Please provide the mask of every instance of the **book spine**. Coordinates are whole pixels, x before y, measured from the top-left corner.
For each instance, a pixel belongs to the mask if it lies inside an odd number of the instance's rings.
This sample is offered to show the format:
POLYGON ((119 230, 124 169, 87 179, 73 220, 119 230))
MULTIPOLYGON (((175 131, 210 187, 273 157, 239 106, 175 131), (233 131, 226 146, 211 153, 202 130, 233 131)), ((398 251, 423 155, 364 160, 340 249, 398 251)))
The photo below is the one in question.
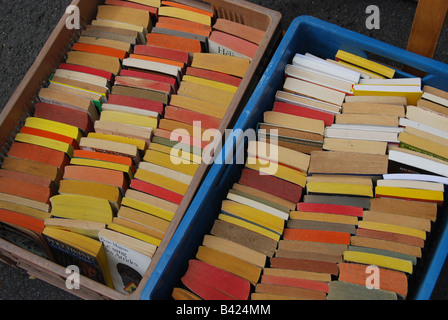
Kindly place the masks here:
POLYGON ((440 160, 448 162, 448 158, 443 157, 434 153, 412 146, 403 142, 400 142, 400 148, 408 149, 409 150, 424 154, 435 158, 440 160))

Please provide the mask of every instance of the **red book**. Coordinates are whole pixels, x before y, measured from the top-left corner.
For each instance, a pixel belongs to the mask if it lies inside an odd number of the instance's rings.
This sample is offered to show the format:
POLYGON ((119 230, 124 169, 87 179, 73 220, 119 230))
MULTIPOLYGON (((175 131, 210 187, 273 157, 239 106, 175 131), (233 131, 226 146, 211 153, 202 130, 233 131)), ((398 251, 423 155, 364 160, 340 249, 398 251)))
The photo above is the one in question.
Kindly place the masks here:
POLYGON ((316 110, 309 108, 299 106, 277 101, 274 105, 273 111, 278 112, 284 113, 297 116, 305 117, 313 119, 322 120, 324 121, 325 126, 331 126, 334 122, 334 115, 329 113, 316 110))
POLYGON ((88 113, 84 111, 57 105, 45 103, 37 103, 35 107, 35 112, 34 116, 36 117, 54 121, 63 123, 77 127, 86 133, 92 132, 94 129, 94 125, 92 120, 88 113))
POLYGON ((201 127, 207 129, 218 129, 222 120, 214 117, 213 117, 197 112, 173 106, 167 106, 165 109, 165 118, 174 120, 192 125, 196 121, 201 121, 201 127))
POLYGON ((41 186, 27 182, 13 179, 5 177, 0 177, 0 192, 25 198, 29 199, 43 203, 49 204, 49 198, 53 195, 49 187, 41 186))
POLYGON ((161 187, 151 184, 147 182, 136 179, 133 179, 130 185, 130 188, 149 194, 165 200, 169 201, 178 205, 182 202, 183 195, 181 195, 161 187))
POLYGON ((137 9, 148 11, 152 18, 156 18, 157 20, 158 14, 158 8, 144 5, 130 2, 131 1, 111 0, 106 0, 105 3, 107 5, 112 5, 137 9))
POLYGON ((128 56, 128 52, 122 50, 106 47, 95 45, 79 43, 75 43, 72 47, 72 50, 77 51, 99 54, 112 57, 115 57, 122 60, 124 59, 128 56))
POLYGON ((261 279, 261 283, 290 286, 298 287, 306 289, 315 290, 324 292, 328 293, 329 289, 328 283, 320 281, 304 279, 291 278, 285 277, 266 275, 262 275, 261 279))
POLYGON ((229 34, 214 30, 210 35, 209 40, 228 48, 241 54, 251 59, 253 59, 255 56, 259 47, 258 45, 248 41, 229 34))
POLYGON ((285 228, 283 236, 285 240, 303 241, 318 242, 350 245, 351 233, 346 233, 333 231, 321 230, 317 230, 297 229, 285 228))
POLYGON ((301 199, 303 188, 300 186, 286 181, 273 176, 267 175, 260 175, 258 171, 245 168, 242 173, 239 183, 274 195, 279 197, 288 201, 297 203, 301 199))
POLYGON ((26 134, 28 134, 41 137, 50 139, 69 144, 75 149, 79 147, 78 143, 75 139, 59 134, 39 129, 27 127, 23 127, 20 132, 26 134))
POLYGON ((16 171, 4 169, 3 169, 1 170, 0 171, 0 177, 7 178, 24 182, 28 182, 28 183, 48 188, 50 188, 53 194, 57 193, 57 187, 54 181, 49 178, 44 177, 31 174, 23 172, 16 171))
POLYGON ((156 112, 162 115, 164 111, 164 107, 163 103, 151 100, 146 99, 120 95, 111 94, 108 99, 108 103, 111 104, 120 105, 130 107, 147 110, 156 112))
POLYGON ((297 211, 310 212, 328 213, 335 214, 347 215, 359 217, 363 217, 363 208, 359 207, 344 205, 327 204, 313 203, 306 203, 302 202, 297 204, 297 211))
POLYGON ((60 69, 68 70, 85 73, 93 75, 99 76, 106 79, 110 82, 112 83, 114 78, 114 76, 112 73, 94 68, 76 65, 71 64, 61 63, 59 66, 60 69))
POLYGON ((236 87, 239 87, 242 81, 242 79, 231 75, 222 73, 220 72, 209 70, 193 67, 188 67, 185 74, 189 75, 207 79, 227 84, 232 85, 236 87))
POLYGON ((186 52, 173 49, 166 48, 153 46, 149 45, 136 45, 134 48, 134 54, 154 57, 167 59, 177 61, 184 63, 188 66, 190 63, 190 58, 188 53, 186 52))
POLYGON ((63 171, 66 166, 70 163, 70 159, 64 152, 55 150, 40 146, 30 144, 26 143, 14 142, 11 146, 7 156, 17 158, 29 160, 47 164, 59 167, 63 171))
POLYGON ((44 228, 44 221, 27 215, 7 210, 0 209, 0 221, 21 227, 30 230, 39 234, 41 234, 44 228))
POLYGON ((176 92, 178 88, 178 85, 176 79, 172 77, 166 76, 160 74, 156 74, 144 72, 123 69, 120 73, 120 76, 125 76, 138 78, 150 80, 154 81, 167 83, 171 85, 174 92, 176 92))
POLYGON ((279 258, 275 257, 270 259, 272 269, 273 268, 288 269, 295 270, 308 271, 312 272, 327 273, 337 276, 339 273, 339 271, 337 263, 328 262, 322 261, 310 260, 287 258, 279 258))
POLYGON ((189 260, 189 265, 186 275, 182 278, 182 282, 204 299, 209 300, 214 300, 224 298, 238 300, 246 300, 249 298, 251 287, 249 281, 243 279, 231 273, 201 261, 195 259, 189 260), (205 287, 210 287, 215 289, 221 294, 216 294, 213 289, 209 289, 205 287), (205 292, 209 292, 206 296, 202 296, 205 292), (195 280, 196 284, 191 283, 195 280), (203 292, 202 295, 198 291, 203 292))
POLYGON ((122 76, 117 76, 115 80, 115 85, 123 85, 121 86, 140 88, 142 89, 171 94, 172 89, 170 84, 146 79, 130 77, 122 76))

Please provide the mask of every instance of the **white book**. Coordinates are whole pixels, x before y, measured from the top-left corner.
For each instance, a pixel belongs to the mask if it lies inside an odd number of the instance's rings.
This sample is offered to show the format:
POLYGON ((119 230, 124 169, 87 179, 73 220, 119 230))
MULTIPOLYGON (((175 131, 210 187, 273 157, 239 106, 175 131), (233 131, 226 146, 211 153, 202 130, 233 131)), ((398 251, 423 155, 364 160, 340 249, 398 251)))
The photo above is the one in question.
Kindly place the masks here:
POLYGON ((128 58, 123 60, 123 67, 131 67, 139 69, 143 69, 148 71, 152 71, 161 73, 176 77, 180 84, 181 78, 181 71, 180 67, 175 66, 162 63, 158 62, 144 60, 132 58, 128 58))
POLYGON ((429 125, 405 118, 400 118, 399 121, 399 125, 405 127, 410 127, 439 137, 448 140, 448 131, 443 131, 429 125))
POLYGON ((400 173, 396 173, 392 174, 385 174, 383 175, 383 179, 388 180, 405 180, 424 181, 440 183, 441 183, 445 185, 448 185, 448 178, 437 175, 420 174, 400 173))
POLYGON ((438 191, 444 192, 444 185, 440 183, 424 181, 413 180, 407 179, 409 180, 391 179, 379 179, 381 180, 377 180, 377 186, 391 187, 402 188, 418 189, 438 191))
POLYGON ((159 117, 159 113, 153 111, 125 106, 113 104, 105 103, 103 104, 102 105, 102 110, 105 111, 116 111, 129 113, 146 116, 150 117, 157 118, 159 117))
POLYGON ((354 83, 359 83, 361 77, 360 73, 343 67, 335 64, 330 63, 322 59, 316 59, 316 58, 300 54, 296 54, 293 59, 293 65, 304 66, 310 69, 318 71, 354 83))
POLYGON ((360 80, 360 84, 376 85, 408 85, 421 86, 421 78, 417 77, 413 78, 404 78, 384 79, 362 79, 360 80))
POLYGON ((344 80, 339 79, 330 75, 327 75, 321 72, 314 70, 309 69, 303 66, 296 66, 288 64, 285 69, 285 74, 292 77, 303 80, 311 82, 337 90, 344 92, 348 94, 351 94, 352 83, 344 80))
POLYGON ((448 163, 426 155, 409 150, 396 148, 391 148, 389 152, 389 160, 404 164, 446 177, 448 177, 448 163))
POLYGON ((278 101, 288 103, 295 105, 309 108, 320 111, 326 112, 332 114, 339 114, 341 111, 341 107, 315 99, 283 91, 277 91, 275 98, 277 102, 278 101))
POLYGON ((264 204, 248 198, 229 192, 227 195, 227 199, 230 200, 243 204, 256 209, 267 213, 273 215, 282 219, 287 220, 289 219, 289 213, 280 210, 264 204))
POLYGON ((157 247, 150 244, 132 237, 110 230, 104 229, 99 232, 99 238, 104 247, 106 253, 108 264, 115 290, 125 294, 131 294, 136 290, 148 268, 152 260, 152 257, 157 247))
POLYGON ((336 123, 331 125, 332 128, 344 129, 353 130, 359 130, 372 131, 379 132, 377 131, 388 132, 399 133, 404 131, 405 129, 402 127, 389 126, 373 125, 348 124, 338 124, 336 123))
POLYGON ((394 143, 399 143, 398 137, 398 133, 392 132, 377 131, 367 130, 360 130, 346 129, 327 127, 325 130, 325 137, 329 138, 350 139, 359 140, 382 141, 394 143))
POLYGON ((448 99, 443 98, 428 92, 423 92, 422 98, 436 103, 446 107, 448 107, 448 99))
POLYGON ((337 106, 342 106, 345 99, 346 94, 342 92, 327 88, 317 84, 302 80, 294 78, 288 77, 284 83, 283 90, 296 93, 300 95, 306 96, 322 101, 333 104, 337 106))
POLYGON ((442 131, 448 131, 448 116, 444 115, 428 109, 422 107, 418 107, 409 105, 407 106, 406 117, 407 118, 435 128, 442 131))

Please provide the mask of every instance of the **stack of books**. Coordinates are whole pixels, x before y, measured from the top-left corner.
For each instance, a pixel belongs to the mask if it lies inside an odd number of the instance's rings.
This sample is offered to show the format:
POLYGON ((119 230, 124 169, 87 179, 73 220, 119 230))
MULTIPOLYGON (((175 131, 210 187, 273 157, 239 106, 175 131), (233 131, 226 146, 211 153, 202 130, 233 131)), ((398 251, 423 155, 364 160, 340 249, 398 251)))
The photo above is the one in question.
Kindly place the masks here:
POLYGON ((210 4, 152 0, 107 0, 98 9, 96 18, 80 32, 80 36, 67 53, 66 58, 52 74, 46 86, 39 91, 34 114, 29 116, 20 127, 0 171, 3 187, 0 193, 1 236, 63 266, 79 265, 82 274, 123 293, 131 293, 135 291, 163 238, 202 160, 204 150, 217 132, 238 89, 265 34, 265 32, 222 19, 215 19, 210 4), (212 32, 215 39, 209 48, 209 42, 212 32), (68 254, 68 246, 74 254, 68 254))
POLYGON ((278 147, 278 157, 268 152, 273 146, 261 141, 250 141, 247 151, 246 164, 239 180, 235 183, 222 202, 221 210, 209 234, 205 235, 202 243, 197 252, 195 259, 190 260, 187 271, 181 280, 181 284, 173 290, 172 297, 179 300, 191 299, 218 300, 261 298, 275 294, 275 289, 258 282, 268 261, 274 257, 278 244, 283 234, 285 223, 289 218, 290 212, 295 209, 296 203, 300 200, 306 181, 306 174, 309 164, 309 155, 290 149, 278 147))

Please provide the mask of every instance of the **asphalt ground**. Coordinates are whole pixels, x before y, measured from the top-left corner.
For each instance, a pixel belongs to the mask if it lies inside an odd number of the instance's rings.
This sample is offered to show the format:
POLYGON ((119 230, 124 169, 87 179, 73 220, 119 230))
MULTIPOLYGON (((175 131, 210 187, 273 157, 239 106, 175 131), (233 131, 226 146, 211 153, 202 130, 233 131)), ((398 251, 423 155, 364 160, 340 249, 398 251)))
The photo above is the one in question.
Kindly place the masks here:
MULTIPOLYGON (((396 46, 405 49, 415 13, 417 2, 412 0, 279 0, 251 0, 249 1, 281 12, 283 16, 282 25, 285 31, 294 19, 301 15, 310 15, 396 46), (365 9, 370 5, 377 5, 380 11, 380 28, 369 30, 366 26, 366 20, 369 15, 365 9)), ((0 108, 4 107, 30 67, 71 0, 42 0, 38 1, 22 0, 0 0, 0 108)), ((0 300, 79 300, 75 296, 37 279, 30 278, 25 271, 0 263, 0 300)), ((443 269, 433 293, 432 300, 443 300, 448 299, 448 264, 443 269)), ((442 32, 437 50, 434 59, 448 64, 448 28, 445 27, 442 32)))

